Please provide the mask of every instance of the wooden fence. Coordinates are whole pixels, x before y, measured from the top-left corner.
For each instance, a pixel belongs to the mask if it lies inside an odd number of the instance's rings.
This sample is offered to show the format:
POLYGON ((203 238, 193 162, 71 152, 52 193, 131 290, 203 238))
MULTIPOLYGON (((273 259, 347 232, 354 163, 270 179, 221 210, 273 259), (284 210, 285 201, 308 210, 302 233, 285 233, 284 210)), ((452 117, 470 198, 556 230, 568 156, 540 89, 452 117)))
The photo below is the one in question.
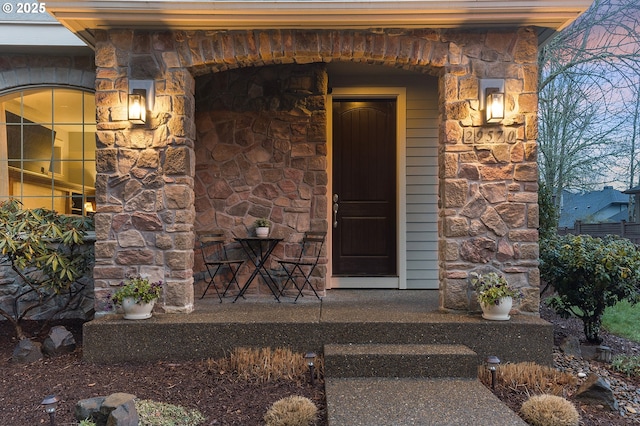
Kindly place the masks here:
POLYGON ((640 223, 629 223, 625 221, 612 223, 607 223, 585 224, 580 221, 576 221, 573 229, 565 227, 558 229, 558 234, 561 235, 571 234, 576 235, 584 234, 596 237, 603 237, 607 235, 617 235, 628 239, 636 244, 640 244, 640 223))

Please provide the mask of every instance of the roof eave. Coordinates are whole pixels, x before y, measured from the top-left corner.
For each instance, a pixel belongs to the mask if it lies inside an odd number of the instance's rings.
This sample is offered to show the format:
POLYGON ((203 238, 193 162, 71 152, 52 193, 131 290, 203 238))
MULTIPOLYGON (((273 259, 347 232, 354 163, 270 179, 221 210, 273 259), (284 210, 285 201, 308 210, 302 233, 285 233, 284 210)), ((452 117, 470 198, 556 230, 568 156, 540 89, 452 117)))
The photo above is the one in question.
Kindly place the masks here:
POLYGON ((514 0, 473 1, 451 0, 445 2, 432 0, 350 0, 290 1, 276 0, 254 1, 245 0, 227 1, 176 1, 158 0, 154 1, 132 0, 126 1, 104 0, 48 0, 46 6, 49 13, 91 46, 95 44, 94 31, 98 29, 132 28, 139 29, 206 30, 287 29, 359 29, 382 28, 474 28, 536 26, 540 28, 539 34, 545 39, 567 26, 589 7, 593 0, 573 0, 561 2, 554 0, 514 0))

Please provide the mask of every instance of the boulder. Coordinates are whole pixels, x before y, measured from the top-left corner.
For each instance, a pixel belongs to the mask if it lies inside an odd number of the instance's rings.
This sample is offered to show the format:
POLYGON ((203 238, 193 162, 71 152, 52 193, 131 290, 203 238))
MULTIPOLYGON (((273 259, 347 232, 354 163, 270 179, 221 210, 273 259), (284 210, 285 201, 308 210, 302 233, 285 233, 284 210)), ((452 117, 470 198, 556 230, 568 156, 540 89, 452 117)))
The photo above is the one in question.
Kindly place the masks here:
POLYGON ((44 354, 51 357, 73 352, 76 348, 76 342, 71 332, 69 332, 64 326, 53 326, 43 344, 43 350, 44 354))
POLYGON ((13 351, 12 361, 16 363, 30 363, 39 360, 43 358, 43 356, 40 343, 32 341, 28 339, 21 339, 13 351))
POLYGON ((87 419, 91 419, 98 425, 106 425, 108 417, 108 415, 103 415, 100 410, 101 406, 105 399, 105 397, 95 397, 93 398, 85 399, 76 403, 74 414, 75 412, 75 418, 80 421, 87 419))
POLYGON ((567 336, 560 341, 558 345, 561 351, 566 354, 576 357, 582 357, 581 347, 580 342, 578 338, 574 336, 567 336))
POLYGON ((98 426, 137 426, 139 422, 139 416, 134 404, 135 395, 124 393, 115 393, 105 397, 98 397, 82 400, 77 403, 75 409, 75 415, 77 420, 91 419, 98 426))
POLYGON ((613 411, 618 411, 618 403, 609 384, 602 378, 597 375, 592 373, 587 378, 585 382, 580 386, 575 395, 575 399, 594 405, 602 405, 613 411))
POLYGON ((611 348, 607 346, 601 345, 592 345, 582 344, 581 347, 581 351, 584 359, 605 362, 611 362, 611 348))

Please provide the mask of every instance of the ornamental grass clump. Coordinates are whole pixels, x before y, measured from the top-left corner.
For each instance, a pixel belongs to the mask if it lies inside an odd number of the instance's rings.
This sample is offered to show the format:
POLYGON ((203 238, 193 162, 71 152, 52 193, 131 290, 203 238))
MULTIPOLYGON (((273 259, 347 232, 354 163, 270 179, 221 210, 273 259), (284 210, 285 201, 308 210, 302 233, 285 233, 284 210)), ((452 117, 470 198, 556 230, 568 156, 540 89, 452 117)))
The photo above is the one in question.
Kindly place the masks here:
POLYGON ((136 399, 134 403, 140 419, 138 426, 195 426, 202 425, 206 418, 197 410, 187 409, 183 407, 171 404, 158 402, 150 400, 140 400, 136 399))
POLYGON ((162 290, 162 280, 154 283, 150 282, 148 278, 144 278, 138 275, 131 277, 120 283, 118 288, 113 295, 111 299, 115 306, 122 305, 125 298, 130 298, 134 299, 135 303, 148 303, 160 297, 162 290))
MULTIPOLYGON (((309 378, 309 367, 302 354, 294 352, 287 348, 255 348, 237 347, 228 356, 217 360, 210 359, 206 361, 208 370, 223 372, 230 371, 235 373, 241 380, 254 381, 263 383, 281 380, 290 380, 305 384, 309 378)), ((324 370, 323 356, 318 356, 314 362, 317 376, 321 378, 324 370)))
POLYGON ((533 396, 523 403, 520 411, 525 421, 533 426, 578 426, 580 417, 576 409, 573 404, 564 398, 554 395, 542 394, 533 396))
MULTIPOLYGON (((541 365, 531 362, 522 362, 520 363, 509 363, 501 365, 497 368, 496 383, 498 386, 502 386, 522 395, 541 394, 541 393, 562 396, 574 391, 577 384, 577 378, 570 373, 561 371, 555 368, 541 365)), ((488 388, 492 379, 489 370, 484 366, 478 366, 478 377, 488 388)))
POLYGON ((485 274, 480 274, 473 272, 470 275, 470 281, 476 293, 478 302, 485 305, 497 305, 500 303, 500 299, 507 297, 511 297, 515 300, 520 298, 521 294, 520 290, 511 288, 508 283, 505 277, 494 272, 490 272, 485 274))
POLYGON ((279 400, 272 405, 264 416, 264 420, 267 426, 309 426, 317 419, 317 406, 309 399, 305 397, 292 395, 279 400))

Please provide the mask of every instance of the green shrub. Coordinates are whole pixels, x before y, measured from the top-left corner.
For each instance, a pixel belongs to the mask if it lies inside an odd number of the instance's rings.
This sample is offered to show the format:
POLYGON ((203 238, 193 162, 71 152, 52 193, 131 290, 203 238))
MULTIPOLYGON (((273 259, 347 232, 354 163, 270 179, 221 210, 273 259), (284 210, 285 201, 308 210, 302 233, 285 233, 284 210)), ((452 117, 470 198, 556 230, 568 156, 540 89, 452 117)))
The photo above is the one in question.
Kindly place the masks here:
POLYGON ((293 395, 276 401, 265 414, 264 419, 266 426, 308 426, 316 420, 317 412, 317 408, 311 400, 305 397, 293 395))
POLYGON ((627 300, 632 304, 640 301, 640 252, 636 246, 628 240, 613 236, 602 238, 594 238, 587 235, 567 235, 542 240, 540 244, 540 266, 541 278, 551 284, 558 294, 548 299, 547 303, 560 315, 565 318, 574 315, 583 321, 585 336, 590 343, 602 343, 599 334, 603 314, 606 307, 611 306, 622 300, 627 300))
MULTIPOLYGON (((92 220, 86 217, 60 215, 54 211, 40 208, 36 209, 23 209, 21 203, 14 199, 0 202, 0 263, 7 263, 24 283, 24 287, 17 292, 13 292, 13 305, 11 310, 0 309, 0 315, 9 320, 14 327, 18 339, 25 339, 21 324, 29 312, 54 300, 61 302, 62 307, 49 312, 49 320, 67 308, 79 304, 85 285, 78 280, 89 270, 93 258, 92 251, 83 246, 85 235, 93 226, 92 220)), ((12 281, 2 285, 13 285, 12 281)))
POLYGON ((564 398, 557 396, 544 394, 533 396, 523 403, 521 409, 521 413, 526 422, 533 426, 579 426, 579 415, 573 404, 564 398))
POLYGON ((628 376, 635 376, 640 377, 640 356, 616 355, 612 360, 612 365, 611 363, 613 369, 628 376))

